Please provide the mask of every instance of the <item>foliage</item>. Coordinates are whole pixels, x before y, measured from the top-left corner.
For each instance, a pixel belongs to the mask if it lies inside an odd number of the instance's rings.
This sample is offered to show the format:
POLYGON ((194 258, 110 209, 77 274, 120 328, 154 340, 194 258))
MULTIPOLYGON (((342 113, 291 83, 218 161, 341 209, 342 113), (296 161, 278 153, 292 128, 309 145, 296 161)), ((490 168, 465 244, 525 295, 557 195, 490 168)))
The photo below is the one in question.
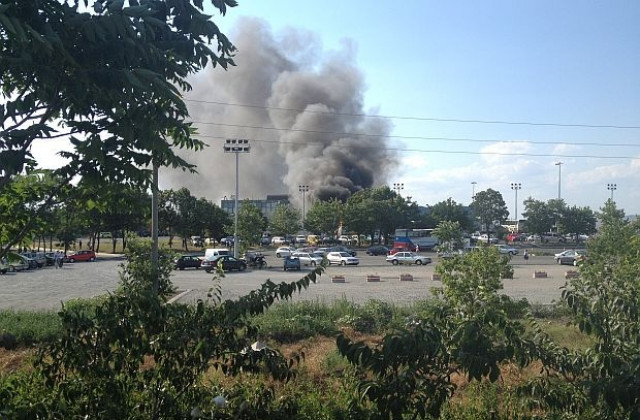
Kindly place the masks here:
POLYGON ((255 245, 260 243, 262 232, 266 229, 267 223, 265 218, 259 208, 254 204, 247 200, 240 205, 238 216, 238 232, 239 240, 249 245, 255 245))
POLYGON ((336 198, 329 201, 322 201, 318 200, 314 202, 310 209, 308 209, 305 220, 305 227, 310 231, 318 233, 327 233, 335 235, 339 228, 343 211, 343 203, 336 198))
MULTIPOLYGON (((451 379, 453 372, 464 373, 470 381, 487 379, 494 383, 500 376, 500 365, 508 361, 517 362, 524 366, 530 360, 529 347, 526 341, 523 326, 506 311, 514 306, 509 297, 497 295, 502 286, 500 278, 508 261, 503 259, 494 247, 487 248, 442 262, 436 269, 441 275, 443 287, 435 292, 442 298, 438 310, 428 309, 429 316, 422 319, 414 318, 408 328, 399 330, 385 336, 380 346, 373 348, 363 342, 353 342, 342 334, 337 337, 338 350, 352 364, 372 376, 361 381, 359 387, 360 397, 371 402, 376 408, 373 418, 400 419, 405 415, 422 418, 438 417, 444 404, 453 393, 455 386, 451 379)), ((359 401, 352 401, 355 406, 359 405, 359 401)))
POLYGON ((453 222, 457 222, 460 229, 467 231, 471 230, 473 226, 468 213, 465 211, 463 206, 450 198, 446 200, 439 202, 429 207, 430 216, 434 219, 436 225, 438 225, 444 221, 453 222))
POLYGON ((211 368, 231 377, 244 372, 262 373, 277 381, 286 381, 294 375, 293 366, 299 355, 287 360, 276 351, 268 348, 256 351, 246 349, 257 338, 258 331, 250 322, 251 317, 262 313, 276 301, 289 299, 292 295, 307 287, 323 271, 321 266, 297 282, 276 284, 268 281, 259 289, 235 301, 219 301, 219 288, 214 290, 215 306, 201 301, 194 305, 165 304, 172 288, 169 277, 171 268, 169 255, 161 256, 158 268, 152 268, 149 263, 150 249, 140 244, 132 243, 122 275, 121 289, 98 304, 91 313, 81 308, 64 308, 60 313, 63 329, 57 341, 41 350, 32 376, 21 379, 21 383, 3 390, 3 400, 8 401, 5 411, 18 418, 184 418, 194 411, 229 418, 286 418, 297 409, 291 401, 274 401, 264 388, 260 391, 242 387, 225 393, 229 405, 223 408, 217 407, 211 388, 202 384, 203 374, 211 368))
POLYGON ((526 220, 526 230, 529 232, 540 235, 547 232, 550 232, 556 220, 555 220, 554 215, 549 207, 544 201, 536 200, 530 197, 524 201, 525 209, 523 216, 526 220))
POLYGON ((473 201, 471 205, 474 215, 478 220, 482 230, 487 231, 492 231, 495 224, 500 225, 507 219, 508 213, 506 204, 500 192, 488 188, 486 191, 480 191, 473 197, 473 201))
POLYGON ((7 309, 0 311, 0 335, 8 333, 13 335, 16 339, 18 345, 27 346, 36 343, 41 343, 53 341, 59 336, 61 329, 61 323, 53 311, 23 311, 7 309))
POLYGON ((438 239, 441 244, 439 247, 440 251, 444 249, 450 251, 458 247, 462 242, 462 231, 459 222, 455 221, 442 220, 434 230, 433 235, 438 238, 438 239))
POLYGON ((626 223, 623 219, 623 213, 618 210, 613 202, 607 201, 600 217, 602 224, 601 233, 588 244, 589 258, 579 266, 579 277, 569 281, 562 293, 563 299, 571 313, 570 323, 593 340, 587 349, 572 349, 560 348, 539 328, 537 332, 537 349, 547 375, 532 382, 523 388, 522 392, 530 395, 535 403, 553 412, 574 414, 604 419, 634 419, 640 417, 640 382, 637 374, 640 369, 640 362, 637 351, 640 340, 640 320, 638 313, 640 290, 640 259, 639 225, 626 223))
MULTIPOLYGON (((226 68, 232 64, 233 45, 204 12, 202 0, 172 0, 168 3, 149 0, 131 2, 104 0, 71 1, 35 0, 31 1, 4 1, 0 9, 0 169, 0 195, 4 195, 16 176, 38 165, 30 149, 35 141, 68 137, 73 148, 59 153, 67 162, 55 171, 61 188, 78 176, 80 184, 98 185, 104 182, 141 184, 149 185, 152 164, 193 170, 193 166, 174 153, 177 148, 201 149, 205 144, 195 138, 182 93, 192 88, 186 79, 209 63, 226 68)), ((222 14, 237 4, 234 0, 219 0, 211 3, 222 14)), ((40 205, 46 209, 57 194, 52 188, 40 205)), ((18 243, 23 237, 12 237, 12 244, 18 243)))
POLYGON ((300 228, 300 212, 289 204, 280 203, 276 206, 270 222, 270 232, 276 235, 294 235, 300 228))

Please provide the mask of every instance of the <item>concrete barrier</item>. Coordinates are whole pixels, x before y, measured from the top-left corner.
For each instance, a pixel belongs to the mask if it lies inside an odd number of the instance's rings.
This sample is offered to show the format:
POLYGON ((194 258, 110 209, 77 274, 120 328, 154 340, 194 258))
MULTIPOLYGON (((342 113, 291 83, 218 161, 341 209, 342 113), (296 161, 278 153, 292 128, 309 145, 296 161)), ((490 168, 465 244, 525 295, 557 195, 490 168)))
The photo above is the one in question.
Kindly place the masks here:
POLYGON ((339 276, 336 275, 331 277, 332 283, 345 283, 346 281, 345 277, 341 275, 339 276))
POLYGON ((367 282, 380 282, 380 276, 378 275, 367 275, 367 282))
POLYGON ((547 272, 545 271, 535 271, 533 274, 533 278, 547 278, 547 272))
POLYGON ((431 276, 432 281, 441 281, 441 275, 436 273, 433 273, 431 276))
POLYGON ((572 270, 570 270, 565 272, 565 279, 576 278, 580 275, 579 274, 578 271, 572 270))
POLYGON ((400 281, 413 281, 413 275, 409 274, 401 274, 400 277, 400 281))

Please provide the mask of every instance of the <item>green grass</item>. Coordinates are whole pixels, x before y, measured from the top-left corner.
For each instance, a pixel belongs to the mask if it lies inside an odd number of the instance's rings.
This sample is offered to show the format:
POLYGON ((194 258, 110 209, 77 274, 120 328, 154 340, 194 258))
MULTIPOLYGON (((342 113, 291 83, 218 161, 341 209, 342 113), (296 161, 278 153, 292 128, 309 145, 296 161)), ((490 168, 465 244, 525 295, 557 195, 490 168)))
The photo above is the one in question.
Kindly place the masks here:
POLYGON ((49 342, 54 340, 60 335, 62 328, 60 320, 55 311, 28 311, 2 310, 0 313, 0 334, 9 333, 15 336, 19 345, 30 345, 36 343, 49 342))

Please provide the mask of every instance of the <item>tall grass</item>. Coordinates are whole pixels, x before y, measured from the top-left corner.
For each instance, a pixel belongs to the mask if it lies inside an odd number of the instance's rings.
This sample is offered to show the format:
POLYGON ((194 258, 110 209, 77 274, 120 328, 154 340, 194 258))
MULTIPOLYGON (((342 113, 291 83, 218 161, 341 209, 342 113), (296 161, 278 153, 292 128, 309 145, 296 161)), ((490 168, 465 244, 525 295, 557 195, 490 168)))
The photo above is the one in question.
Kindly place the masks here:
POLYGON ((58 338, 62 330, 60 319, 55 311, 22 311, 7 309, 9 310, 0 310, 0 334, 11 334, 16 337, 18 345, 30 345, 35 343, 50 342, 58 338))

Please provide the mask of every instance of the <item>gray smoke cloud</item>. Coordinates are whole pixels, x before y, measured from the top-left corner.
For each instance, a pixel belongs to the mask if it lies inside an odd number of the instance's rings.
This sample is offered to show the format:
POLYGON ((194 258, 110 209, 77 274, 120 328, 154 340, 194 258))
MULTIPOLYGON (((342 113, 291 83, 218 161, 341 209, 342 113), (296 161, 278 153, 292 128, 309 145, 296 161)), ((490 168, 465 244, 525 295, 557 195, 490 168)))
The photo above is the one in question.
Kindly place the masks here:
POLYGON ((235 59, 237 66, 225 71, 218 69, 208 69, 192 79, 193 89, 186 97, 204 102, 188 101, 189 111, 202 139, 211 146, 201 151, 181 153, 188 161, 198 166, 196 175, 165 169, 161 175, 161 188, 189 188, 193 194, 216 201, 235 192, 235 155, 222 153, 225 138, 247 138, 251 140, 251 153, 239 155, 240 188, 239 198, 263 199, 268 194, 289 194, 294 201, 301 202, 298 185, 309 185, 309 194, 321 199, 334 197, 345 199, 358 190, 385 183, 388 175, 398 162, 396 154, 385 147, 392 127, 387 120, 363 115, 372 114, 375 110, 364 111, 363 100, 365 85, 363 75, 355 64, 353 46, 345 44, 343 50, 323 55, 318 38, 309 32, 289 29, 276 37, 264 21, 253 18, 240 19, 230 37, 238 49, 235 59))

